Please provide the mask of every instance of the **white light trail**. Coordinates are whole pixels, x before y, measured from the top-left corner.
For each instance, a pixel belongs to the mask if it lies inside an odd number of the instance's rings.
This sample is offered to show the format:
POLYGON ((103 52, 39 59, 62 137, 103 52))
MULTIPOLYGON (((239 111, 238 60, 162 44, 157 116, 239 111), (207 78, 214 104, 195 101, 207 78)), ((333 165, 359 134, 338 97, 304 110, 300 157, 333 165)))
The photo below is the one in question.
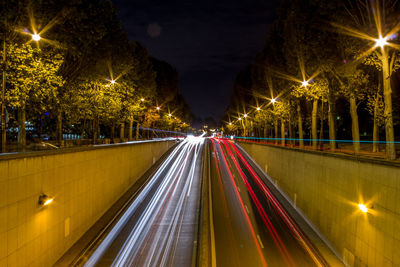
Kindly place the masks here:
MULTIPOLYGON (((161 260, 162 263, 166 263, 172 251, 175 251, 176 241, 175 237, 180 231, 187 199, 190 195, 191 190, 196 172, 201 164, 197 164, 201 155, 202 145, 205 139, 201 137, 188 136, 184 141, 177 146, 153 176, 150 181, 138 196, 86 263, 85 266, 94 266, 110 246, 130 218, 148 195, 150 191, 155 185, 156 181, 161 181, 151 198, 119 252, 111 266, 124 266, 131 265, 135 260, 150 237, 152 239, 151 246, 146 255, 145 261, 143 266, 149 266, 156 265, 161 260), (164 226, 155 224, 155 219, 163 221, 168 220, 169 224, 164 226), (152 233, 154 227, 158 227, 156 234, 152 233)), ((145 257, 141 254, 141 258, 145 257)))

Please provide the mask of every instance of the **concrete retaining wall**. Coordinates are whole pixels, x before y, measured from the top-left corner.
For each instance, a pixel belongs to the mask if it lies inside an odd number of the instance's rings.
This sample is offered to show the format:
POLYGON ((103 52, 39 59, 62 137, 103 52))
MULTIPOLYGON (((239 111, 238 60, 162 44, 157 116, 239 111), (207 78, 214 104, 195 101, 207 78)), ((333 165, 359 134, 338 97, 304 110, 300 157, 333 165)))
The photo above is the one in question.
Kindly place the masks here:
POLYGON ((0 155, 0 266, 50 266, 92 226, 101 216, 167 149, 173 145, 174 141, 161 141, 96 147, 11 155, 0 155), (49 206, 43 207, 38 206, 38 200, 41 193, 54 197, 54 201, 49 206))
POLYGON ((293 201, 332 244, 350 266, 400 266, 400 164, 343 155, 336 156, 332 154, 306 151, 260 144, 240 143, 240 144, 293 201), (358 207, 358 203, 364 203, 370 208, 368 213, 362 213, 358 207))

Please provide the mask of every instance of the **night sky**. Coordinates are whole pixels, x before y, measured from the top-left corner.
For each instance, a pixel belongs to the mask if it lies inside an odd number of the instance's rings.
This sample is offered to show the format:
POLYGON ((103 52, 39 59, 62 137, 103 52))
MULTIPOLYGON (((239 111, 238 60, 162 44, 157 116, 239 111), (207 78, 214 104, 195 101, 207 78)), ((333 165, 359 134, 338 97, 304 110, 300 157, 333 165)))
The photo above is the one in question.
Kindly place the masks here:
POLYGON ((280 0, 206 0, 200 1, 132 0, 114 0, 123 27, 128 33, 131 40, 138 41, 146 46, 152 56, 166 61, 178 70, 180 77, 180 90, 196 116, 205 118, 211 116, 218 120, 224 113, 228 105, 233 84, 237 72, 250 63, 256 54, 263 46, 268 29, 275 17, 275 12, 280 0))

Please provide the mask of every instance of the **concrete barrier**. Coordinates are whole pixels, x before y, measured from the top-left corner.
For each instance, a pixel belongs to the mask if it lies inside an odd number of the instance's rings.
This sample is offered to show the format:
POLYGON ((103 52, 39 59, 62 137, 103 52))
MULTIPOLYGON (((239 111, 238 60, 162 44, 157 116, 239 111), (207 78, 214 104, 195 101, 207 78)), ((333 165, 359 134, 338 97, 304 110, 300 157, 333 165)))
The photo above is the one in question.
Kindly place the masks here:
POLYGON ((172 141, 156 141, 128 144, 108 145, 20 154, 0 155, 0 266, 50 266, 91 227, 112 204, 164 153, 176 142, 172 141), (43 207, 39 206, 38 201, 41 193, 55 198, 50 205, 43 207))
POLYGON ((349 266, 400 266, 400 163, 319 152, 313 152, 297 149, 241 142, 240 144, 249 154, 282 189, 331 243, 349 266), (369 208, 368 213, 362 213, 357 204, 364 204, 369 208))

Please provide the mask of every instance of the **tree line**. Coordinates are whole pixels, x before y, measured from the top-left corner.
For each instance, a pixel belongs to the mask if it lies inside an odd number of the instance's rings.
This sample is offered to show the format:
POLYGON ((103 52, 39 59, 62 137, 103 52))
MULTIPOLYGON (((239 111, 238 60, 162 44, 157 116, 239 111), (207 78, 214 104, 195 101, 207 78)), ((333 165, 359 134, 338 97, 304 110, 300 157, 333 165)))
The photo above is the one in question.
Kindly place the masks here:
POLYGON ((144 46, 137 42, 129 40, 126 32, 122 30, 114 5, 111 0, 17 0, 1 0, 2 17, 0 21, 2 66, 2 94, 0 99, 2 106, 2 152, 6 151, 7 138, 13 138, 12 133, 17 132, 17 142, 20 149, 26 148, 27 122, 34 128, 39 136, 43 132, 50 133, 61 144, 63 133, 80 133, 82 137, 93 138, 94 142, 101 136, 116 137, 115 129, 119 129, 120 138, 139 138, 139 127, 162 129, 172 131, 183 131, 188 128, 191 115, 189 107, 178 90, 178 72, 166 62, 151 57, 144 46))
POLYGON ((398 76, 395 71, 400 67, 399 47, 399 23, 400 7, 398 2, 389 0, 383 1, 377 0, 367 1, 357 0, 339 1, 317 0, 284 0, 277 11, 277 17, 267 35, 265 45, 255 58, 252 64, 248 66, 237 75, 230 104, 224 119, 225 131, 244 136, 272 137, 283 144, 296 142, 300 147, 304 147, 306 140, 315 149, 325 140, 329 143, 329 149, 333 151, 338 148, 337 139, 346 138, 349 128, 354 151, 360 153, 360 122, 366 135, 372 134, 372 151, 377 152, 379 148, 380 133, 384 134, 385 151, 388 159, 396 159, 395 134, 399 126, 398 85, 398 76))

